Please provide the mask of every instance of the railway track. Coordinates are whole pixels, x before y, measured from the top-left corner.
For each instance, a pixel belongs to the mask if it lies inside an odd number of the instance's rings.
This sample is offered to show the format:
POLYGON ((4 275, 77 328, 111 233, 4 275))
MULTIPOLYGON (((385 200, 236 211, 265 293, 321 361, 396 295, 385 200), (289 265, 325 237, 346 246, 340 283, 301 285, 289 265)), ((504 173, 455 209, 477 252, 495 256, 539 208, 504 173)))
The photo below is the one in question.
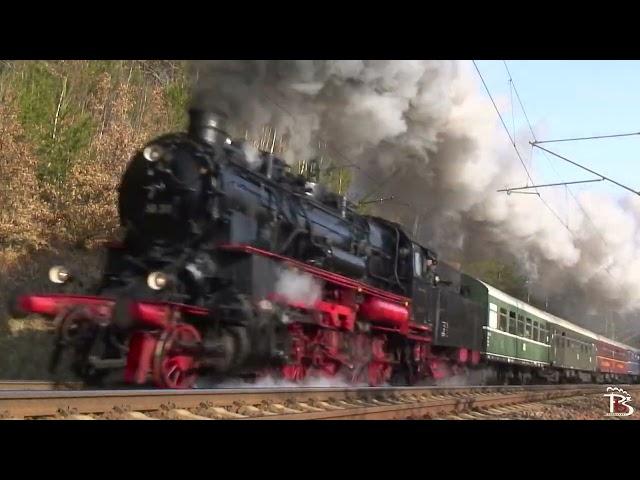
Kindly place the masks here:
POLYGON ((48 381, 34 381, 12 380, 0 381, 0 391, 34 391, 51 390, 70 390, 79 389, 81 385, 80 383, 75 383, 71 382, 67 383, 59 383, 48 381))
MULTIPOLYGON (((605 388, 601 385, 557 385, 551 386, 468 387, 336 388, 234 389, 169 390, 32 391, 0 391, 0 418, 9 419, 141 419, 243 420, 378 419, 439 418, 479 418, 471 413, 548 401, 555 399, 600 394, 605 388)), ((640 392, 640 386, 628 386, 626 390, 640 392)))

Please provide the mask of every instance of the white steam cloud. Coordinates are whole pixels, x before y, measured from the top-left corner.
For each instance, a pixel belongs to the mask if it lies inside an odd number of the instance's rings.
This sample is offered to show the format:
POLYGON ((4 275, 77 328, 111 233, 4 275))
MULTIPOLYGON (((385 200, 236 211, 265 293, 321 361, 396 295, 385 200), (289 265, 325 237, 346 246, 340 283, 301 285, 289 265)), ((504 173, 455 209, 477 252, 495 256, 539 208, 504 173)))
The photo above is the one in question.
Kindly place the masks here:
POLYGON ((297 303, 302 303, 303 305, 312 306, 322 298, 322 283, 314 277, 304 272, 289 268, 285 268, 279 272, 277 281, 275 287, 275 293, 290 302, 297 303))
MULTIPOLYGON (((495 192, 501 188, 523 184, 527 177, 498 125, 494 109, 479 88, 469 63, 450 61, 353 61, 222 61, 194 62, 193 67, 196 80, 194 103, 224 111, 234 127, 252 130, 268 123, 290 136, 288 161, 308 159, 317 153, 314 149, 321 140, 327 142, 358 167, 349 195, 353 200, 368 194, 377 197, 396 196, 397 201, 380 204, 376 213, 405 224, 410 232, 416 227, 418 240, 436 249, 445 258, 460 261, 488 259, 515 259, 533 282, 534 293, 555 298, 556 313, 568 316, 572 322, 601 329, 604 313, 628 313, 640 309, 640 200, 634 197, 621 201, 585 193, 578 197, 598 231, 576 205, 570 213, 572 234, 556 218, 534 195, 506 195, 495 192)), ((563 211, 553 190, 544 192, 544 198, 555 211, 563 211)), ((283 291, 305 290, 301 283, 283 280, 283 291)))
POLYGON ((258 379, 252 382, 239 379, 235 380, 226 380, 222 382, 217 382, 204 379, 199 380, 195 388, 216 388, 225 389, 248 388, 264 389, 277 388, 345 388, 357 386, 347 380, 345 375, 338 374, 334 377, 323 376, 310 372, 301 382, 294 382, 275 377, 269 375, 258 379))

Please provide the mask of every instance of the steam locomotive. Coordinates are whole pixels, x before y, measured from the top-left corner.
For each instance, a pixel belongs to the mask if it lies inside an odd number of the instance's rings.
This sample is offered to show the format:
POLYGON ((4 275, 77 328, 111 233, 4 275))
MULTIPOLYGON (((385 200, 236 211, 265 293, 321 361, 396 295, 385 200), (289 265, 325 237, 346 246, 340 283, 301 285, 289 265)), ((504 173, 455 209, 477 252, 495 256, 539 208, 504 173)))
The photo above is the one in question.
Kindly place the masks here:
MULTIPOLYGON (((119 187, 119 216, 125 235, 121 242, 109 245, 103 274, 98 284, 82 294, 74 293, 74 272, 58 265, 49 271, 50 282, 60 286, 59 293, 19 295, 14 301, 14 315, 39 314, 52 319, 57 335, 50 368, 56 369, 63 352, 71 352, 73 371, 88 383, 98 382, 112 369, 124 369, 124 381, 132 385, 152 383, 161 388, 191 388, 200 375, 218 379, 233 377, 255 378, 268 373, 295 382, 312 375, 347 376, 351 382, 378 385, 389 382, 408 384, 460 374, 489 360, 486 350, 490 310, 468 278, 438 263, 437 253, 411 239, 401 226, 378 217, 361 215, 345 197, 325 190, 311 178, 293 174, 286 163, 268 152, 251 153, 242 142, 233 142, 224 131, 225 116, 213 111, 191 110, 188 132, 162 135, 137 152, 128 164, 119 187)), ((502 373, 518 371, 510 364, 502 373)))

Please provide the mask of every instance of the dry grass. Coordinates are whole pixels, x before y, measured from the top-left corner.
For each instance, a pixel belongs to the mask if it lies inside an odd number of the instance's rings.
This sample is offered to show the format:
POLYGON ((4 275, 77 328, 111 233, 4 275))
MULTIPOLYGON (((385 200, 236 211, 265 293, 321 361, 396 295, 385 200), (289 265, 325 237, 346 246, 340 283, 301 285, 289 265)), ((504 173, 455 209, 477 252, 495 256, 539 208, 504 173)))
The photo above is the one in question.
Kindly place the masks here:
MULTIPOLYGON (((8 262, 4 262, 4 267, 0 276, 0 296, 4 300, 0 307, 0 318, 2 322, 0 326, 0 379, 50 380, 47 366, 53 346, 53 337, 49 323, 38 317, 30 317, 26 319, 11 319, 6 309, 6 303, 13 294, 20 291, 47 292, 52 288, 47 279, 47 272, 50 266, 56 264, 64 264, 76 269, 82 275, 83 281, 90 283, 98 278, 103 257, 100 251, 71 249, 53 250, 40 250, 16 258, 11 262, 12 268, 6 268, 8 262)), ((71 379, 65 371, 60 379, 66 380, 71 379)), ((0 254, 0 261, 8 256, 0 254)))
POLYGON ((49 290, 46 273, 52 264, 61 264, 82 269, 82 277, 95 278, 99 273, 102 257, 94 242, 112 236, 118 224, 116 207, 118 182, 129 158, 142 144, 162 131, 180 128, 169 123, 175 109, 165 94, 167 88, 157 80, 158 74, 148 75, 146 62, 112 62, 97 66, 98 62, 41 62, 47 82, 34 86, 24 85, 29 77, 24 72, 33 71, 33 63, 16 63, 0 75, 0 378, 48 378, 46 367, 53 343, 41 319, 17 320, 8 318, 6 304, 16 290, 40 292, 49 290), (46 92, 28 91, 50 85, 57 90, 49 97, 55 101, 37 126, 26 124, 21 102, 26 92, 46 100, 46 92), (61 147, 47 137, 54 128, 63 142, 62 133, 76 126, 88 114, 94 121, 89 127, 90 142, 78 151, 61 147), (41 175, 55 160, 66 167, 62 180, 48 181, 41 175), (46 138, 48 150, 41 145, 40 138, 46 138), (50 158, 54 153, 62 158, 50 158))
POLYGON ((16 380, 20 379, 27 380, 47 380, 51 378, 48 369, 49 356, 53 345, 53 335, 47 331, 43 320, 37 319, 26 321, 10 321, 10 332, 0 337, 0 366, 3 380, 16 380))

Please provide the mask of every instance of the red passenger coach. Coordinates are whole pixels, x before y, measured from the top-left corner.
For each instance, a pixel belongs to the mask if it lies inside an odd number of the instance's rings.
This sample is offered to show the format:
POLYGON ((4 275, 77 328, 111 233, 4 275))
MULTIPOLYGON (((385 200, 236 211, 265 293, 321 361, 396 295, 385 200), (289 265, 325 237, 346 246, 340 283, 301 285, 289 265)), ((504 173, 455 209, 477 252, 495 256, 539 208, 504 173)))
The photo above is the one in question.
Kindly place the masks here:
POLYGON ((632 351, 628 354, 630 359, 628 363, 628 369, 631 374, 635 376, 640 376, 640 351, 632 351))
POLYGON ((601 373, 622 374, 622 375, 630 373, 628 363, 629 358, 628 351, 608 343, 602 341, 597 343, 597 357, 598 369, 601 373))

